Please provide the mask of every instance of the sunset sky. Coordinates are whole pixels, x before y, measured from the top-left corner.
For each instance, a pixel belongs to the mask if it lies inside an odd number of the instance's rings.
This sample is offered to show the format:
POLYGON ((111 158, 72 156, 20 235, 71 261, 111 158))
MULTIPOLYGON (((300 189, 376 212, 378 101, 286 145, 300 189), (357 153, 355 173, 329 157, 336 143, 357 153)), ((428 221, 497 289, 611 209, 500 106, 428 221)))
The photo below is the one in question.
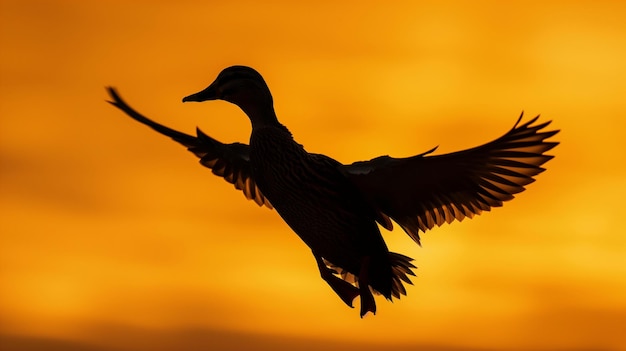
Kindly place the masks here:
POLYGON ((364 1, 245 1, 0 1, 0 349, 5 350, 319 350, 555 350, 626 350, 626 59, 626 1, 406 1, 364 5, 364 1), (456 222, 423 234, 422 249, 400 230, 382 232, 391 250, 413 257, 419 269, 407 296, 391 304, 378 297, 378 315, 359 318, 357 309, 347 308, 320 277, 312 253, 274 212, 255 205, 222 179, 214 176, 182 147, 134 121, 106 103, 105 86, 114 85, 133 108, 164 124, 192 134, 196 126, 222 142, 249 142, 250 122, 237 107, 221 101, 182 105, 182 97, 205 88, 223 68, 237 63, 257 68, 272 90, 279 119, 309 151, 326 154, 346 163, 387 154, 397 157, 415 155, 438 145, 441 154, 487 143, 510 129, 523 109, 528 118, 540 114, 561 132, 552 139, 562 143, 549 153, 556 156, 534 183, 505 206, 462 223, 456 222))

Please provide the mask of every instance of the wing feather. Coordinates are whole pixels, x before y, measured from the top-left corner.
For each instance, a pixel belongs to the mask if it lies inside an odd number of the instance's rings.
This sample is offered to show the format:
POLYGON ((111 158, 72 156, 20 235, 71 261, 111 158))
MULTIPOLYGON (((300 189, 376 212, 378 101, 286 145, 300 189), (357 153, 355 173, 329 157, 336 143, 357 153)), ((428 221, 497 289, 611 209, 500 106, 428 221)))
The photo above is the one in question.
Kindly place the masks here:
POLYGON ((271 209, 273 207, 258 188, 253 178, 249 157, 249 146, 241 143, 224 144, 212 138, 197 128, 195 136, 190 135, 177 131, 153 121, 142 115, 129 106, 119 95, 114 88, 110 87, 106 89, 113 101, 107 101, 122 111, 132 118, 181 144, 198 157, 202 165, 212 170, 212 173, 223 178, 228 182, 234 185, 236 189, 242 190, 247 199, 252 200, 260 206, 265 206, 271 209))
MULTIPOLYGON (((559 132, 558 130, 542 131, 552 122, 548 121, 536 124, 539 115, 520 125, 523 113, 512 129, 500 138, 478 147, 453 153, 440 155, 431 155, 435 148, 413 157, 403 158, 395 158, 383 156, 367 161, 356 162, 342 167, 344 172, 381 214, 382 218, 390 218, 397 223, 419 244, 420 240, 419 233, 456 220, 461 221, 466 217, 470 218, 494 207, 502 206, 503 202, 513 199, 514 195, 524 190, 526 186, 534 181, 533 177, 546 170, 540 166, 554 157, 543 154, 555 147, 559 142, 545 141, 559 132)), ((384 225, 389 229, 390 225, 384 225)))

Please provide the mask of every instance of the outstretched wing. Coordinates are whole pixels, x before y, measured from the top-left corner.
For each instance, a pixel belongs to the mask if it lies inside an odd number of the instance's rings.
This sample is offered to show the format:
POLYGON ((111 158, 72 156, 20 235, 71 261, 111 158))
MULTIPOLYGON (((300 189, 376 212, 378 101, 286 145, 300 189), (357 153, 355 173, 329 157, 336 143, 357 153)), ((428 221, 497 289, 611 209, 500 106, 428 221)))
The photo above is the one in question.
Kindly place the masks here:
POLYGON ((214 139, 197 129, 197 136, 189 135, 172 129, 157 123, 140 114, 132 108, 122 99, 114 88, 108 86, 107 90, 113 101, 107 101, 137 121, 148 126, 161 134, 169 137, 186 147, 190 151, 200 158, 200 163, 211 169, 213 173, 223 178, 230 183, 234 185, 236 189, 242 190, 247 199, 253 200, 260 206, 264 205, 271 209, 271 205, 258 188, 252 176, 251 167, 249 160, 249 146, 241 143, 224 144, 214 139))
POLYGON ((543 153, 556 146, 559 142, 547 142, 546 139, 556 134, 558 130, 542 131, 550 122, 535 124, 539 115, 520 126, 521 116, 509 132, 494 141, 478 147, 458 152, 443 155, 429 156, 435 149, 416 156, 405 158, 394 158, 387 156, 343 166, 342 170, 353 182, 380 213, 379 222, 388 229, 392 228, 389 218, 397 222, 419 245, 420 241, 419 233, 440 225, 479 214, 512 199, 513 195, 524 190, 526 185, 534 181, 533 177, 546 169, 539 167, 553 157, 543 153))

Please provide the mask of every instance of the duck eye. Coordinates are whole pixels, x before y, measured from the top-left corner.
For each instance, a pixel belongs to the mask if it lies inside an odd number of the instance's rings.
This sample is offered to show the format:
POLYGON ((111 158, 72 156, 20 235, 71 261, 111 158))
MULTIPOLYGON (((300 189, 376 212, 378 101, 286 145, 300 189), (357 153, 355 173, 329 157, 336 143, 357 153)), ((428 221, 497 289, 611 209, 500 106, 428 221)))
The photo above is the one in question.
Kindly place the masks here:
POLYGON ((234 90, 229 88, 230 89, 221 89, 220 92, 221 98, 225 98, 231 96, 234 92, 234 90))

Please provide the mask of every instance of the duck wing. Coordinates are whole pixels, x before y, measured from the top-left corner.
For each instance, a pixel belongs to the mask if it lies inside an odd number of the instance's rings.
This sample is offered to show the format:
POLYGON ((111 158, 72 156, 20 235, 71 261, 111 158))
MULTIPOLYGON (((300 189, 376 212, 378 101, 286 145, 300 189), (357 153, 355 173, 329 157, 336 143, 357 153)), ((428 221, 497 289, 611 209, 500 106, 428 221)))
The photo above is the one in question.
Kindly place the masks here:
POLYGON ((419 233, 455 220, 461 221, 466 217, 472 217, 492 208, 502 206, 503 202, 514 198, 513 194, 523 191, 525 186, 533 182, 533 177, 545 170, 541 165, 554 157, 543 153, 557 146, 558 142, 544 141, 560 131, 541 131, 552 122, 535 123, 540 116, 520 125, 523 113, 512 129, 501 137, 484 145, 462 151, 440 155, 429 156, 436 148, 416 156, 405 158, 395 158, 386 156, 342 166, 342 170, 379 212, 378 222, 388 229, 393 229, 389 217, 397 223, 419 244, 420 240, 419 233))
POLYGON ((142 115, 129 106, 120 96, 114 88, 108 86, 107 90, 112 100, 108 102, 122 111, 135 120, 170 138, 184 146, 198 157, 202 165, 211 169, 214 174, 223 178, 228 182, 234 185, 236 189, 242 190, 247 199, 253 200, 260 206, 264 205, 270 209, 273 207, 261 192, 253 179, 249 157, 249 146, 241 143, 224 144, 210 137, 197 128, 195 136, 189 135, 159 124, 142 115))

